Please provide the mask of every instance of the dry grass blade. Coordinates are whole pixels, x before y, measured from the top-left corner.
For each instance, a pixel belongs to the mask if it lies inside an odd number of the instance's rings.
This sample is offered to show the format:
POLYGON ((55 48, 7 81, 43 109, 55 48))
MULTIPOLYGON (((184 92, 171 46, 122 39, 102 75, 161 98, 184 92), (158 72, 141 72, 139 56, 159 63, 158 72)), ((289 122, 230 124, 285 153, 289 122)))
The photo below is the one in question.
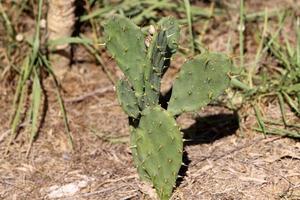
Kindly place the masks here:
POLYGON ((282 94, 280 93, 278 93, 278 97, 280 109, 282 117, 282 120, 285 126, 287 126, 287 122, 285 114, 284 100, 282 94))
POLYGON ((266 130, 264 121, 263 121, 261 112, 256 103, 254 106, 253 104, 253 106, 255 113, 257 121, 258 124, 263 133, 266 135, 266 130))
POLYGON ((261 36, 261 38, 258 49, 257 50, 255 58, 254 66, 249 69, 248 79, 249 85, 252 89, 253 85, 253 78, 254 74, 257 70, 259 62, 262 56, 262 50, 264 45, 265 39, 267 33, 268 27, 268 13, 267 9, 265 9, 264 24, 263 30, 261 36))
POLYGON ((10 37, 11 40, 14 36, 14 32, 15 32, 11 22, 9 18, 5 12, 1 2, 0 0, 0 12, 2 16, 3 20, 4 18, 5 27, 9 37, 10 37))
POLYGON ((44 55, 40 53, 40 30, 39 26, 42 14, 42 9, 43 1, 39 0, 38 16, 36 22, 36 30, 34 39, 32 45, 31 43, 32 48, 31 55, 27 56, 22 67, 22 70, 15 95, 14 102, 13 106, 15 110, 11 120, 11 134, 7 148, 6 153, 8 153, 10 145, 15 138, 17 133, 17 129, 21 119, 21 111, 22 111, 25 98, 25 92, 28 88, 26 84, 27 81, 33 79, 32 91, 31 95, 32 95, 30 112, 28 113, 31 122, 31 126, 29 146, 27 150, 26 157, 28 157, 34 140, 38 132, 39 124, 40 107, 41 103, 42 95, 42 89, 40 77, 40 68, 45 66, 47 70, 53 78, 55 82, 57 92, 57 96, 58 100, 62 113, 67 134, 69 139, 68 140, 73 150, 73 144, 69 126, 66 112, 62 98, 59 91, 59 85, 52 70, 48 61, 44 55))
POLYGON ((22 111, 25 98, 26 95, 25 94, 27 90, 26 81, 28 79, 31 69, 29 56, 28 58, 27 56, 22 67, 22 72, 18 82, 17 91, 16 89, 13 105, 14 112, 12 113, 10 121, 11 125, 11 131, 10 133, 11 135, 8 142, 7 147, 5 154, 7 154, 9 150, 9 147, 12 142, 15 138, 17 134, 18 125, 19 125, 21 117, 21 113, 22 111))
POLYGON ((61 110, 64 123, 65 127, 65 130, 67 134, 69 146, 70 145, 73 151, 74 147, 74 146, 72 137, 69 125, 67 114, 62 96, 61 96, 59 84, 53 71, 50 64, 44 55, 40 55, 41 62, 45 65, 45 67, 48 72, 52 77, 54 81, 55 85, 56 94, 58 103, 59 103, 60 109, 61 110))
POLYGON ((38 71, 37 73, 37 69, 34 69, 34 75, 32 91, 32 101, 30 119, 31 117, 31 125, 30 142, 26 155, 26 157, 28 157, 35 137, 36 137, 38 130, 39 125, 38 120, 39 114, 39 110, 41 102, 42 89, 40 81, 38 71))
POLYGON ((300 111, 297 106, 297 104, 290 96, 290 95, 285 92, 282 92, 285 99, 288 104, 297 114, 298 115, 300 116, 300 111))

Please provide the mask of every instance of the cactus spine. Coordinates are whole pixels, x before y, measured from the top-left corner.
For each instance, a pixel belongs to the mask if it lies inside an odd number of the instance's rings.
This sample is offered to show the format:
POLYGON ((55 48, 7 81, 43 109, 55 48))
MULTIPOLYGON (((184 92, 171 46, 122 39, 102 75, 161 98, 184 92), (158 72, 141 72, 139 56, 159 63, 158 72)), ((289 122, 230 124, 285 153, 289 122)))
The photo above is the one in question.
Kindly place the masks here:
POLYGON ((129 117, 131 132, 130 141, 134 163, 137 168, 140 178, 145 181, 151 182, 161 200, 168 200, 171 196, 182 163, 183 141, 179 128, 175 120, 176 116, 184 112, 197 110, 206 105, 223 93, 228 86, 230 81, 228 76, 232 63, 228 57, 220 53, 213 53, 207 52, 195 57, 183 65, 181 70, 173 85, 173 90, 167 111, 159 105, 160 87, 161 79, 164 73, 169 66, 171 57, 177 51, 179 36, 179 26, 176 20, 172 18, 164 18, 158 23, 157 30, 149 47, 145 46, 145 37, 141 30, 128 19, 120 16, 113 16, 104 27, 105 37, 107 48, 125 75, 128 80, 120 80, 117 86, 117 96, 122 107, 129 117))

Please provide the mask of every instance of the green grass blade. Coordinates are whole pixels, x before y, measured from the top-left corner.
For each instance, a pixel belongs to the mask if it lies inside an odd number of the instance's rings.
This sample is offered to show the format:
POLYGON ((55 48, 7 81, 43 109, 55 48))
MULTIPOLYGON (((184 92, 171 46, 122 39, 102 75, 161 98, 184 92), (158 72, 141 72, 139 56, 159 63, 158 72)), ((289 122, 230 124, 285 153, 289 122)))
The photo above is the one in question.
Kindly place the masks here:
POLYGON ((300 115, 300 112, 296 104, 296 102, 294 102, 294 101, 287 93, 283 92, 282 92, 285 99, 289 106, 295 111, 297 115, 300 115))
POLYGON ((92 45, 93 43, 93 41, 92 40, 88 38, 76 37, 63 37, 65 38, 61 38, 53 40, 48 41, 48 44, 47 44, 50 49, 51 49, 56 46, 60 45, 69 44, 77 44, 92 45))
POLYGON ((87 44, 88 43, 83 43, 83 46, 88 50, 90 54, 94 56, 98 63, 99 63, 102 70, 107 76, 110 82, 114 85, 116 85, 117 82, 115 77, 112 74, 107 68, 97 50, 97 49, 94 48, 93 45, 87 44))
POLYGON ((300 19, 298 16, 296 26, 297 40, 296 55, 297 56, 296 59, 297 65, 299 69, 300 67, 300 19))
POLYGON ((37 134, 38 130, 39 124, 38 124, 39 110, 41 103, 42 88, 41 85, 39 78, 39 75, 36 68, 34 68, 33 73, 34 71, 34 76, 32 89, 32 93, 31 118, 31 127, 30 138, 30 142, 26 155, 27 158, 29 154, 34 140, 37 134))
POLYGON ((278 93, 279 104, 282 117, 283 122, 286 127, 287 125, 287 123, 285 115, 284 100, 284 99, 281 93, 278 93))
POLYGON ((279 20, 279 26, 272 36, 268 41, 263 50, 262 49, 262 54, 266 52, 270 49, 271 46, 278 37, 280 33, 284 27, 285 23, 284 24, 286 17, 286 16, 284 13, 281 18, 279 20))
POLYGON ((84 15, 80 17, 80 21, 82 22, 87 21, 91 19, 96 18, 111 11, 111 10, 115 8, 115 6, 105 6, 107 7, 96 9, 98 10, 93 11, 87 15, 84 15))
POLYGON ((240 58, 240 67, 243 68, 244 66, 244 37, 245 25, 244 14, 245 16, 244 9, 244 0, 240 0, 240 21, 238 29, 239 29, 239 42, 240 58))
POLYGON ((265 124, 262 117, 261 113, 256 103, 255 102, 255 106, 254 104, 253 106, 255 113, 257 121, 258 124, 260 128, 264 134, 265 135, 266 135, 266 131, 265 124))
MULTIPOLYGON (((265 15, 265 10, 261 10, 261 11, 245 14, 245 21, 250 22, 254 22, 258 21, 263 20, 263 19, 265 15)), ((279 12, 280 13, 285 12, 286 10, 286 8, 277 8, 273 9, 269 9, 269 18, 272 18, 277 16, 279 12)))
POLYGON ((268 134, 277 135, 285 137, 300 138, 300 132, 285 130, 287 129, 273 128, 269 128, 264 130, 264 131, 260 128, 255 128, 254 130, 261 132, 266 132, 268 134))
POLYGON ((299 110, 300 108, 300 92, 297 92, 298 106, 299 110))
POLYGON ((55 75, 52 69, 50 64, 44 55, 40 55, 39 57, 44 65, 45 65, 46 69, 48 72, 52 77, 54 81, 56 93, 57 99, 61 110, 64 123, 66 134, 67 132, 68 142, 69 144, 72 149, 74 149, 74 145, 70 129, 68 119, 67 113, 65 107, 64 102, 59 89, 59 85, 55 75))
POLYGON ((210 6, 210 12, 211 16, 206 20, 203 27, 198 39, 199 44, 202 45, 203 43, 203 39, 209 27, 209 25, 210 21, 214 18, 213 17, 215 6, 215 2, 213 1, 210 6))
POLYGON ((22 87, 20 91, 20 98, 18 104, 17 102, 16 111, 14 117, 12 121, 11 128, 11 139, 9 143, 10 144, 15 137, 16 137, 18 125, 20 121, 20 117, 24 101, 26 95, 25 95, 27 88, 28 87, 22 87))
POLYGON ((289 40, 288 39, 287 35, 284 34, 284 41, 286 46, 287 52, 289 57, 292 58, 294 55, 294 49, 293 49, 291 44, 289 40))
POLYGON ((192 22, 193 24, 192 13, 191 8, 189 0, 184 0, 185 7, 186 11, 186 13, 188 24, 189 29, 190 41, 191 44, 190 45, 192 49, 192 54, 196 53, 195 52, 195 46, 193 32, 192 22))
POLYGON ((252 89, 253 85, 253 79, 252 81, 255 72, 256 72, 258 66, 257 66, 259 62, 261 57, 262 57, 262 50, 264 45, 265 39, 267 33, 268 25, 268 12, 266 8, 265 11, 264 24, 262 33, 261 38, 259 45, 259 46, 256 53, 254 66, 249 69, 248 79, 249 85, 252 89))
POLYGON ((17 134, 18 125, 19 125, 21 117, 21 112, 23 107, 25 96, 27 89, 26 84, 26 80, 27 80, 31 70, 30 71, 31 66, 30 65, 30 61, 29 57, 30 56, 26 57, 22 66, 21 77, 20 75, 14 98, 13 105, 13 114, 12 114, 10 119, 11 135, 7 145, 6 154, 8 153, 9 147, 12 142, 15 138, 17 134))
POLYGON ((42 12, 43 0, 39 0, 38 3, 39 3, 38 6, 38 14, 36 22, 36 26, 35 35, 33 43, 33 47, 31 57, 31 62, 35 62, 37 58, 39 49, 40 47, 40 23, 42 15, 42 12))
MULTIPOLYGON (((14 98, 13 103, 13 107, 16 112, 16 108, 19 101, 20 100, 21 92, 25 82, 25 68, 27 68, 29 64, 29 57, 27 56, 24 61, 23 66, 22 64, 22 69, 20 77, 18 81, 18 82, 14 98)), ((15 115, 15 111, 11 116, 10 123, 12 123, 12 121, 15 115)))
POLYGON ((18 94, 20 97, 15 109, 16 111, 11 124, 11 133, 12 141, 11 139, 10 144, 15 137, 17 133, 16 132, 20 119, 20 116, 22 108, 24 101, 25 96, 25 92, 27 88, 23 86, 20 90, 19 94, 18 94))

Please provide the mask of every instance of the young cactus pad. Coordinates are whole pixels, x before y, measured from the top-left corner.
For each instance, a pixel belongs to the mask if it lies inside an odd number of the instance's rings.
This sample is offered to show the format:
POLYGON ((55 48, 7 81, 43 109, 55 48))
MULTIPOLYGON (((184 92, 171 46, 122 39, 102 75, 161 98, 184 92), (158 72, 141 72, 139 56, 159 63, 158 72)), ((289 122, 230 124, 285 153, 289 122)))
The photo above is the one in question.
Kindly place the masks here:
POLYGON ((150 68, 145 70, 145 100, 147 105, 157 105, 159 100, 160 91, 161 79, 164 73, 169 66, 171 57, 177 50, 180 31, 178 22, 174 18, 168 17, 162 19, 159 23, 156 34, 154 35, 153 40, 148 50, 148 58, 151 64, 150 68))
POLYGON ((180 34, 180 30, 178 21, 175 19, 171 17, 165 17, 167 18, 163 18, 159 23, 159 29, 165 31, 166 31, 168 47, 168 50, 170 55, 175 53, 177 51, 180 34))

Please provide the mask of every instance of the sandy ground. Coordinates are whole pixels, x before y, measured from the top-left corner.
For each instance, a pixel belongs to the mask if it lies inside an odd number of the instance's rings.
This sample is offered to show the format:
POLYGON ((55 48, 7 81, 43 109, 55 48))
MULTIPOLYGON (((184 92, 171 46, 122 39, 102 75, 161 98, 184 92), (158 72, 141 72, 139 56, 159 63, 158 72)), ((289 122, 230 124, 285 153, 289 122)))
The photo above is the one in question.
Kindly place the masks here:
MULTIPOLYGON (((22 132, 11 149, 11 154, 0 157, 0 198, 5 199, 107 199, 111 200, 120 199, 148 199, 153 192, 140 183, 132 162, 128 141, 129 134, 127 124, 127 118, 118 105, 112 87, 99 68, 91 65, 84 76, 79 76, 75 73, 70 73, 67 78, 70 88, 65 87, 65 91, 69 91, 70 97, 66 97, 66 103, 73 136, 75 140, 75 151, 71 152, 67 144, 59 109, 52 92, 49 92, 49 106, 45 121, 38 139, 34 144, 29 160, 24 157, 27 149, 26 134, 22 132), (71 89, 78 88, 77 94, 71 89), (81 94, 95 94, 90 96, 81 94)), ((240 133, 237 115, 223 108, 209 107, 202 112, 184 115, 178 119, 186 136, 192 142, 187 142, 185 147, 186 153, 185 162, 188 166, 180 171, 184 176, 174 194, 174 199, 192 200, 201 199, 300 199, 300 145, 295 140, 273 136, 264 137, 260 134, 248 131, 240 133)), ((12 98, 8 91, 7 95, 2 95, 0 101, 8 103, 0 107, 1 118, 1 138, 8 132, 8 120, 11 109, 10 103, 12 98)), ((6 143, 1 140, 0 149, 2 154, 6 148, 6 143)))

